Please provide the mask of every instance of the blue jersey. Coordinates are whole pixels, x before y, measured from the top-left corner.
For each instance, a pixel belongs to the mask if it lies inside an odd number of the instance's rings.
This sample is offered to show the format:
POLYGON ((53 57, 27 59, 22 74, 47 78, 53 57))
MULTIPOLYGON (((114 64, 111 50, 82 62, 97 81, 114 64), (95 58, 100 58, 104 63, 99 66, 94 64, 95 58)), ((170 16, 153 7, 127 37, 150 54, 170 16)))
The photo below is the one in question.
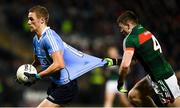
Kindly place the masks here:
POLYGON ((97 67, 105 66, 104 65, 106 62, 101 59, 84 53, 72 47, 64 42, 63 41, 59 35, 53 30, 48 27, 47 27, 42 34, 41 39, 40 37, 39 41, 37 35, 34 36, 33 41, 34 52, 40 62, 41 66, 42 66, 43 70, 48 68, 52 63, 53 62, 51 56, 52 53, 58 51, 62 51, 65 65, 65 68, 61 70, 59 72, 53 73, 51 76, 50 74, 50 79, 55 83, 61 85, 66 84, 70 81, 75 79, 93 69, 97 67))

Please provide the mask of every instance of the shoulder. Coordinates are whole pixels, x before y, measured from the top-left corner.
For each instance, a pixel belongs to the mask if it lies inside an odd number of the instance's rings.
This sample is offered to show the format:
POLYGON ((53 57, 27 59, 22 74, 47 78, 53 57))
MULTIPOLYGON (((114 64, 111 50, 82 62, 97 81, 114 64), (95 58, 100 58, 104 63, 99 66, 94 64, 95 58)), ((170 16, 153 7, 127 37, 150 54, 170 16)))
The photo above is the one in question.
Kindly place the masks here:
POLYGON ((45 35, 52 36, 59 36, 57 32, 55 30, 48 28, 50 29, 47 29, 45 33, 47 34, 45 35))
POLYGON ((134 42, 132 41, 136 40, 137 36, 138 35, 130 34, 123 40, 127 43, 128 42, 134 42))
POLYGON ((49 30, 46 30, 45 35, 46 33, 45 38, 54 39, 52 38, 57 39, 61 39, 61 37, 58 33, 51 29, 47 29, 49 30))
POLYGON ((128 42, 130 42, 139 43, 139 39, 141 36, 146 30, 143 26, 139 25, 137 25, 129 35, 126 40, 128 42))
POLYGON ((62 44, 62 40, 60 36, 53 30, 52 29, 48 29, 48 31, 47 29, 42 39, 42 43, 44 43, 50 45, 57 46, 62 44))

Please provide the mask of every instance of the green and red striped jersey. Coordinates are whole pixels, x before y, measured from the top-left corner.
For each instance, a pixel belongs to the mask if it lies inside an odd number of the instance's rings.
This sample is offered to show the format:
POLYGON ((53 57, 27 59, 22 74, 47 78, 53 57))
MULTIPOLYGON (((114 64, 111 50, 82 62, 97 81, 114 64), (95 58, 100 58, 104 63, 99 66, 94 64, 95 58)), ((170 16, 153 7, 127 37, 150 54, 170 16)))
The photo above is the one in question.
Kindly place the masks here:
POLYGON ((171 76, 174 72, 170 64, 166 61, 164 56, 163 55, 161 47, 158 41, 151 32, 147 31, 143 26, 139 25, 138 25, 134 27, 132 31, 124 40, 123 45, 123 49, 126 50, 134 50, 134 56, 143 66, 146 72, 151 76, 152 80, 158 81, 157 80, 165 79, 171 76))

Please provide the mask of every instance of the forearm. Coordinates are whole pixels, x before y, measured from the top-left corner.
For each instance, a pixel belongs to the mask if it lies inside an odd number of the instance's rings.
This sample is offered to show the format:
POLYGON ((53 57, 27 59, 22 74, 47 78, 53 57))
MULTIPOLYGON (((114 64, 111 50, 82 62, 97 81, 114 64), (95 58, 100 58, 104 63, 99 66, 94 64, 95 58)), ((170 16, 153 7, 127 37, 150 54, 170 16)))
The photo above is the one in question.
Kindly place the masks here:
MULTIPOLYGON (((115 58, 117 59, 111 58, 113 61, 113 65, 120 65, 122 61, 122 58, 115 58)), ((132 60, 132 63, 130 64, 135 64, 136 62, 136 60, 132 60)))
POLYGON ((122 68, 120 67, 119 73, 120 71, 119 76, 117 88, 118 90, 119 91, 123 93, 127 93, 129 91, 122 85, 124 85, 124 81, 128 71, 128 68, 122 68))
POLYGON ((46 69, 40 72, 39 73, 39 74, 42 78, 50 75, 58 71, 59 71, 64 68, 64 66, 60 66, 54 63, 52 64, 46 69))
POLYGON ((128 72, 129 68, 126 68, 120 67, 119 72, 119 82, 122 83, 123 83, 128 72))

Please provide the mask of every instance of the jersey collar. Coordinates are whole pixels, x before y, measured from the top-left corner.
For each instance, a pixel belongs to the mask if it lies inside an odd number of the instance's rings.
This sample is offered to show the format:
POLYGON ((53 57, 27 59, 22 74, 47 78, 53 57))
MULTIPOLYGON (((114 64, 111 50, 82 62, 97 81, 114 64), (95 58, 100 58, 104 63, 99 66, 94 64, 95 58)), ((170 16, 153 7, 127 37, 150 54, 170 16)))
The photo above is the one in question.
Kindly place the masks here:
POLYGON ((46 30, 50 28, 51 27, 46 27, 43 31, 41 35, 43 36, 43 35, 46 31, 46 30))
POLYGON ((44 35, 47 29, 51 28, 50 27, 46 27, 43 31, 40 38, 38 39, 37 35, 36 34, 37 40, 39 43, 40 41, 44 35))
POLYGON ((133 28, 131 33, 138 30, 139 29, 143 28, 142 25, 139 24, 137 25, 133 28))

